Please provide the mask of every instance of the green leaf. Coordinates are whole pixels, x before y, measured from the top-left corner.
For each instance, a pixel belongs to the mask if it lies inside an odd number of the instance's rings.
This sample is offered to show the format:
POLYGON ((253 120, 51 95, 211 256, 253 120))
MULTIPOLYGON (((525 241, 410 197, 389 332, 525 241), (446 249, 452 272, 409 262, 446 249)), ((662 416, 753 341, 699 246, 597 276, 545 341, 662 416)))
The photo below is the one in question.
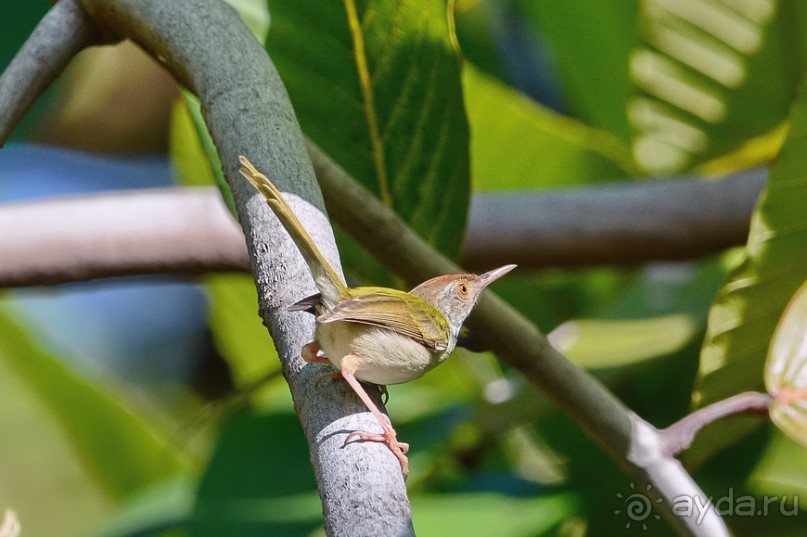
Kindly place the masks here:
POLYGON ((146 419, 125 406, 108 391, 73 371, 53 355, 37 344, 20 324, 15 322, 5 309, 0 308, 0 359, 34 390, 66 431, 88 469, 112 497, 120 498, 170 476, 174 476, 187 470, 190 464, 169 440, 168 434, 146 419))
POLYGON ((425 535, 494 535, 504 537, 524 537, 547 534, 577 512, 576 502, 572 496, 567 494, 557 494, 528 498, 511 497, 492 493, 464 493, 460 494, 426 495, 413 495, 412 500, 413 522, 418 533, 425 535))
POLYGON ((193 514, 194 524, 191 533, 192 537, 234 535, 246 537, 254 535, 308 535, 315 529, 322 526, 322 509, 309 459, 309 451, 298 420, 292 413, 246 412, 233 418, 224 428, 212 459, 199 488, 193 514))
POLYGON ((796 2, 739 2, 730 4, 719 0, 642 0, 639 25, 644 41, 631 57, 630 66, 632 77, 641 93, 629 105, 629 117, 636 132, 633 145, 637 162, 652 173, 673 173, 690 167, 736 147, 744 140, 763 134, 782 122, 801 76, 803 52, 797 36, 804 32, 807 12, 796 2))
POLYGON ((177 169, 180 182, 186 185, 217 185, 224 201, 231 213, 237 217, 235 205, 230 188, 223 175, 221 162, 211 136, 202 117, 200 104, 197 98, 187 91, 183 89, 182 100, 175 104, 172 111, 170 142, 171 159, 177 169))
POLYGON ((469 164, 468 129, 463 104, 460 75, 461 61, 454 42, 452 14, 445 1, 419 0, 412 2, 367 1, 323 2, 312 0, 270 0, 272 27, 266 46, 287 88, 304 132, 360 182, 400 214, 423 237, 449 256, 456 257, 460 252, 469 198, 469 164))
MULTIPOLYGON (((744 261, 731 275, 728 282, 720 290, 710 311, 706 338, 701 352, 700 377, 694 399, 695 405, 702 406, 746 390, 760 390, 763 383, 763 365, 776 324, 789 300, 804 281, 807 273, 807 228, 804 209, 807 204, 807 178, 805 174, 807 145, 807 99, 802 97, 793 106, 791 132, 770 175, 768 184, 753 215, 744 261)), ((693 457, 704 456, 736 440, 747 428, 728 422, 720 422, 703 431, 692 448, 693 457)))
POLYGON ((463 72, 464 89, 471 132, 472 175, 475 189, 526 189, 538 187, 552 187, 612 180, 632 175, 635 171, 629 147, 618 138, 547 110, 514 89, 481 72, 467 63, 463 72))
POLYGON ((681 349, 691 341, 698 332, 697 322, 685 315, 669 315, 663 317, 627 320, 577 320, 564 323, 549 335, 552 344, 578 365, 590 369, 619 367, 673 353, 681 349))
POLYGON ((253 389, 257 383, 261 383, 259 394, 264 402, 289 402, 288 388, 280 373, 280 363, 273 343, 257 312, 257 295, 254 281, 249 275, 213 275, 206 279, 207 288, 210 299, 209 317, 211 330, 217 350, 227 362, 236 387, 240 389, 253 389))
POLYGON ((185 476, 158 483, 129 498, 112 517, 108 519, 98 528, 86 534, 90 537, 130 537, 144 535, 163 535, 162 531, 187 525, 192 511, 196 483, 185 476))
POLYGON ((603 2, 599 0, 577 0, 573 2, 562 0, 518 0, 517 4, 537 31, 538 40, 547 44, 554 57, 565 99, 571 115, 590 125, 609 132, 628 142, 631 134, 625 110, 634 90, 628 72, 628 56, 639 41, 635 31, 638 0, 615 2, 603 2))

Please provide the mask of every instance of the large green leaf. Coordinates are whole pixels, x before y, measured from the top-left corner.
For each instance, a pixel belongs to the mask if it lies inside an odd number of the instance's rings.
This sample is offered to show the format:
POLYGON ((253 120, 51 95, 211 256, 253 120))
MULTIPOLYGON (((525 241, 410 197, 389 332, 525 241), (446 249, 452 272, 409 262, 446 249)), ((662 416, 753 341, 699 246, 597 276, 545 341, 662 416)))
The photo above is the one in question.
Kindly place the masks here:
MULTIPOLYGON (((791 131, 771 172, 768 184, 753 215, 744 260, 720 291, 710 311, 707 334, 701 353, 700 378, 693 402, 701 406, 746 390, 760 390, 763 386, 763 368, 767 352, 776 324, 788 302, 807 276, 807 216, 804 209, 807 205, 807 157, 807 100, 802 96, 794 105, 791 115, 791 131)), ((735 422, 715 424, 703 432, 693 448, 715 450, 735 440, 743 427, 735 422)))
POLYGON ((424 535, 464 535, 473 536, 494 535, 504 537, 522 537, 553 534, 552 530, 577 512, 578 507, 575 498, 569 494, 557 494, 528 498, 510 497, 502 494, 486 493, 459 493, 455 494, 432 494, 420 496, 414 495, 412 499, 413 521, 418 533, 424 535))
POLYGON ((189 463, 171 441, 168 433, 124 405, 106 389, 73 371, 56 357, 41 347, 4 309, 0 309, 0 359, 10 368, 37 394, 66 432, 89 471, 113 498, 120 498, 165 478, 189 469, 189 463))
POLYGON ((461 64, 452 29, 453 13, 445 1, 417 0, 413 2, 367 1, 322 2, 314 0, 270 0, 272 27, 266 46, 285 83, 304 132, 359 181, 400 214, 418 232, 448 256, 459 255, 469 197, 469 163, 468 130, 463 104, 460 75, 461 64))
POLYGON ((631 56, 631 74, 640 93, 630 104, 629 117, 635 130, 634 151, 638 163, 651 172, 670 173, 687 168, 734 148, 744 140, 764 133, 784 120, 794 91, 801 77, 804 52, 802 41, 798 37, 807 27, 807 11, 799 2, 758 0, 731 3, 720 0, 642 0, 639 24, 644 43, 631 56))
POLYGON ((628 58, 631 51, 639 42, 635 32, 637 0, 614 2, 603 2, 599 0, 579 0, 572 2, 565 0, 515 0, 529 21, 539 32, 539 42, 543 42, 554 56, 565 101, 571 115, 592 126, 611 132, 626 142, 630 140, 630 130, 625 110, 633 90, 628 71, 628 58))
POLYGON ((232 535, 244 536, 273 535, 309 535, 315 529, 322 526, 322 510, 309 460, 309 451, 296 416, 290 413, 247 412, 232 418, 224 428, 212 459, 199 488, 193 514, 194 524, 191 533, 194 537, 232 535))
POLYGON ((544 108, 517 91, 466 63, 463 73, 464 91, 472 135, 471 146, 473 180, 475 189, 519 189, 560 186, 618 179, 635 173, 628 145, 606 132, 588 127, 575 120, 561 116, 544 108))

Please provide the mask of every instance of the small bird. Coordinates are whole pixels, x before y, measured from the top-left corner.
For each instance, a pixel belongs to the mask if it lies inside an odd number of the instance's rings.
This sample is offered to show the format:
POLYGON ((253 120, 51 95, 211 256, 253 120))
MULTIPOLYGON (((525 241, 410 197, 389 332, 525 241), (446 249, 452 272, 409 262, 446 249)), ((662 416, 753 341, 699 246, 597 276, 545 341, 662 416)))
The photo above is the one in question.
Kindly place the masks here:
POLYGON ((359 381, 377 384, 385 391, 387 385, 408 382, 421 376, 445 360, 454 349, 462 324, 471 311, 483 289, 491 283, 514 269, 516 265, 506 265, 481 275, 461 274, 438 276, 419 285, 409 292, 380 287, 348 288, 319 250, 277 188, 244 157, 240 156, 240 173, 261 193, 300 251, 308 266, 319 292, 288 307, 289 311, 308 311, 316 316, 315 340, 302 348, 301 355, 306 362, 331 364, 339 370, 329 375, 334 378, 343 377, 379 422, 383 432, 379 434, 360 431, 350 432, 345 441, 346 445, 354 438, 385 443, 400 462, 404 479, 408 476, 408 444, 399 442, 395 431, 387 417, 380 412, 359 381))

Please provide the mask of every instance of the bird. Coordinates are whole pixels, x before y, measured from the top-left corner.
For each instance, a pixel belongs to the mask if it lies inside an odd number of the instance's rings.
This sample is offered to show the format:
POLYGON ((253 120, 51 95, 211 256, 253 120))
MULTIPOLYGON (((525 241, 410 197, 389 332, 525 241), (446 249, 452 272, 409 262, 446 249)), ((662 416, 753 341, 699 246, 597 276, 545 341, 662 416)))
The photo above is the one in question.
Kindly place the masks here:
POLYGON ((404 479, 408 476, 408 444, 399 441, 391 422, 371 399, 361 382, 379 385, 384 393, 386 386, 408 382, 421 376, 444 361, 454 350, 462 325, 486 287, 515 268, 513 264, 503 266, 480 275, 468 274, 442 275, 425 281, 408 292, 390 288, 368 286, 351 288, 346 285, 324 256, 275 185, 244 156, 238 156, 242 166, 239 171, 262 195, 303 256, 319 292, 288 307, 288 311, 305 311, 316 315, 315 340, 303 346, 301 356, 306 362, 332 364, 338 371, 324 375, 344 379, 381 425, 382 433, 355 431, 346 436, 344 446, 355 439, 385 443, 399 461, 404 479))

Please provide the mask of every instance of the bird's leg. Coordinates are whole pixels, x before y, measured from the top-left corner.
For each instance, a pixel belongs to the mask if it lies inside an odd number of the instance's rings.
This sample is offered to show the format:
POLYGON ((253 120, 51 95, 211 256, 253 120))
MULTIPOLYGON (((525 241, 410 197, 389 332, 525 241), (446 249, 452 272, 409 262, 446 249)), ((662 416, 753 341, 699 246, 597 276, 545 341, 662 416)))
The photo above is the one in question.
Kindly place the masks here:
POLYGON ((408 478, 408 460, 405 454, 409 448, 408 444, 397 441, 397 435, 389 420, 378 408, 368 395, 366 391, 354 375, 362 360, 361 356, 350 354, 341 359, 341 374, 370 411, 376 418, 383 430, 383 434, 378 434, 359 431, 355 431, 349 434, 345 440, 345 444, 349 443, 353 438, 358 438, 363 441, 372 441, 385 443, 400 462, 404 479, 408 478))

